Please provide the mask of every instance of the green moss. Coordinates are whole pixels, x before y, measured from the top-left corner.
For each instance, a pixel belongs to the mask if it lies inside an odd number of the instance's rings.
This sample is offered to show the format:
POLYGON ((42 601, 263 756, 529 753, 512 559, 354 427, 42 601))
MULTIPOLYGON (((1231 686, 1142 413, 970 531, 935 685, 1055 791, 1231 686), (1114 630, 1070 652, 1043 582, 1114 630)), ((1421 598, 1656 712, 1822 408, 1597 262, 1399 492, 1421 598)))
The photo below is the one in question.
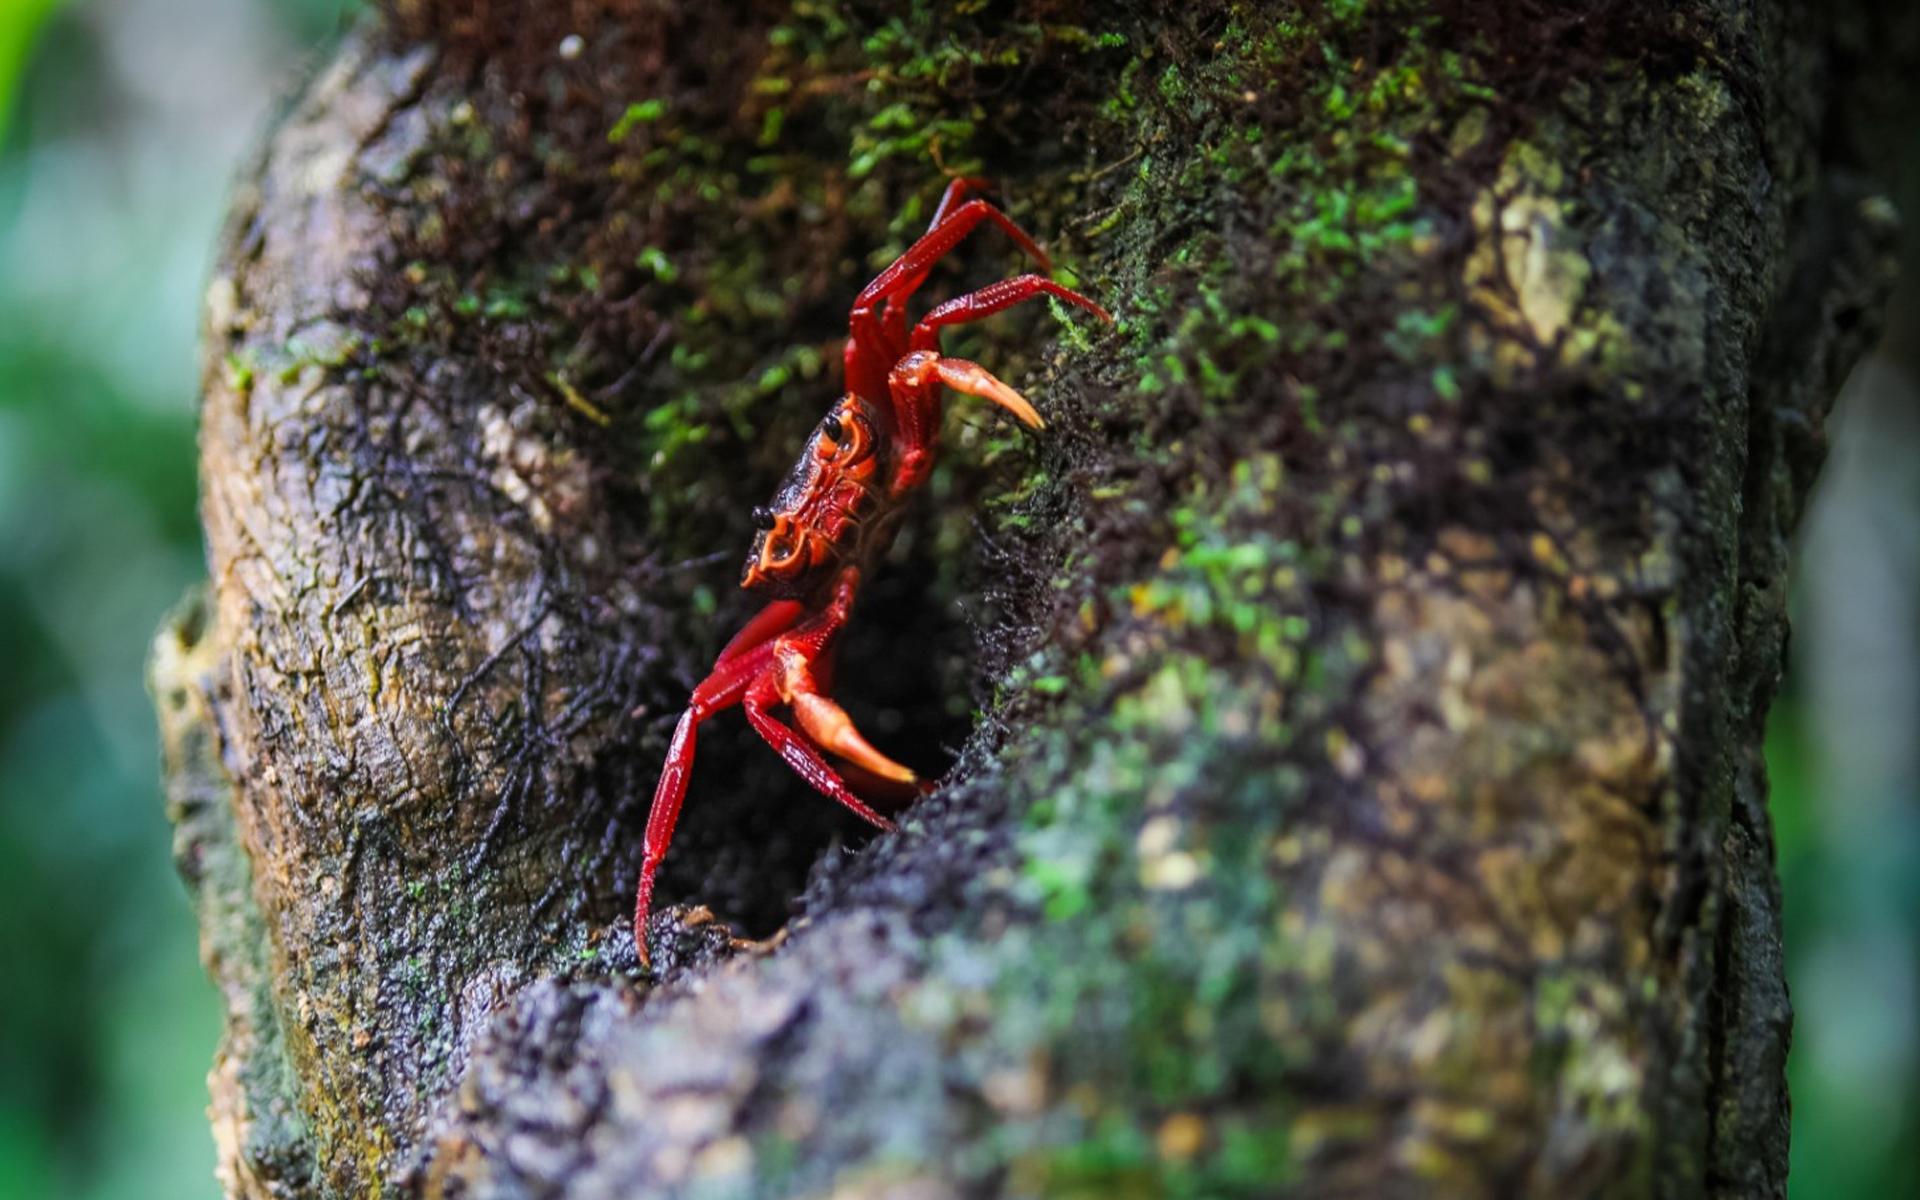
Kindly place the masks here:
POLYGON ((657 247, 649 246, 642 249, 636 257, 636 264, 661 283, 672 284, 678 280, 679 272, 665 252, 657 247))
POLYGON ((637 126, 656 122, 666 115, 667 107, 665 102, 658 98, 629 105, 607 134, 608 141, 616 144, 625 140, 637 126))
POLYGON ((1052 1197, 1138 1197, 1142 1199, 1266 1196, 1288 1179, 1291 1166, 1287 1140, 1270 1127, 1236 1120, 1206 1128, 1207 1145, 1191 1158, 1170 1161, 1157 1144, 1152 1131, 1121 1120, 1106 1119, 1082 1140, 1016 1161, 1013 1174, 1018 1182, 1052 1197))
POLYGON ((228 386, 237 392, 246 393, 251 389, 255 376, 255 368, 246 355, 228 352, 223 361, 228 386))
POLYGON ((1278 1094, 1290 1062, 1288 1051, 1261 1023, 1261 994, 1281 986, 1290 953, 1277 943, 1268 918, 1276 899, 1264 849, 1286 819, 1285 793, 1254 760, 1286 742, 1271 729, 1246 744, 1254 759, 1221 754, 1221 736, 1254 720, 1260 691, 1201 658, 1168 661, 1147 681, 1112 698, 1108 726, 1124 736, 1079 750, 1063 735, 1057 745, 1028 747, 1016 770, 1059 761, 1065 774, 1051 772, 1018 840, 1023 870, 1017 894, 1041 908, 1045 922, 1012 930, 995 945, 998 1038, 1017 1053, 1041 1054, 1058 1076, 1085 1090, 1027 1143, 1008 1151, 1015 1176, 1050 1194, 1256 1195, 1284 1176, 1288 1130, 1281 1111, 1227 1112, 1210 1122, 1203 1142, 1168 1158, 1156 1130, 1190 1110, 1211 1111, 1227 1096, 1278 1094))
POLYGON ((330 321, 320 321, 304 326, 300 332, 288 340, 271 359, 269 366, 278 381, 284 383, 292 382, 311 367, 326 370, 338 369, 355 359, 365 344, 361 334, 330 321))

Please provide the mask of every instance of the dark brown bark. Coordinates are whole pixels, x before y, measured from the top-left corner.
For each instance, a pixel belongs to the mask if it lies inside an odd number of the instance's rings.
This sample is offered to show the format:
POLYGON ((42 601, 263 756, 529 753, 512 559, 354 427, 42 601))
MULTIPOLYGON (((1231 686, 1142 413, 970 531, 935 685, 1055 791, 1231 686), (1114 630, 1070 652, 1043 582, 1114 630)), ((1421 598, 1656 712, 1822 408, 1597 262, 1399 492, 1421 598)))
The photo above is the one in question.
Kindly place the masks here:
MULTIPOLYGON (((202 453, 212 589, 163 631, 155 668, 181 852, 230 1022, 212 1084, 230 1196, 1079 1195, 1461 1195, 1779 1195, 1784 1189, 1788 1018, 1759 739, 1784 640, 1785 541, 1819 456, 1821 418, 1885 291, 1892 216, 1823 147, 1835 58, 1826 24, 1764 6, 1323 6, 1007 4, 946 16, 834 5, 608 3, 561 6, 398 4, 388 26, 356 34, 287 115, 243 188, 211 291, 202 453), (934 494, 865 598, 839 682, 888 748, 952 770, 896 836, 867 840, 738 731, 710 737, 662 895, 690 905, 661 927, 658 976, 640 976, 625 927, 645 800, 685 689, 749 609, 729 588, 748 521, 832 392, 843 307, 939 188, 933 165, 992 172, 1013 210, 1120 319, 1091 337, 1042 318, 985 327, 965 348, 1031 394, 1051 422, 1037 442, 956 417, 934 494)), ((980 237, 968 270, 1006 272, 1009 251, 980 237)))

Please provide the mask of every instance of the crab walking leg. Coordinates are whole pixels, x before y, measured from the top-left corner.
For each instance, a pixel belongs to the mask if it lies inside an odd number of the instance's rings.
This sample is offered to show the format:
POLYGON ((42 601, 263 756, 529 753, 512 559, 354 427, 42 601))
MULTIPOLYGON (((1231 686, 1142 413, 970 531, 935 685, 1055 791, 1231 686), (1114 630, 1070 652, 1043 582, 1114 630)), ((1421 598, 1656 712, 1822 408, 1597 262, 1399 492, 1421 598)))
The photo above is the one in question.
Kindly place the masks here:
POLYGON ((736 652, 733 657, 716 666, 713 672, 695 688, 672 736, 643 835, 641 867, 636 892, 634 915, 634 932, 637 955, 643 966, 650 962, 646 928, 657 871, 669 847, 686 792, 695 754, 699 724, 716 713, 740 703, 755 680, 765 675, 773 662, 774 642, 764 640, 759 645, 736 652))
POLYGON ((928 225, 928 233, 938 227, 945 219, 956 203, 969 191, 983 191, 989 185, 984 177, 954 177, 945 189, 928 225))
MULTIPOLYGON (((907 342, 906 309, 907 300, 925 281, 927 270, 923 270, 898 293, 887 298, 881 317, 889 342, 888 357, 896 357, 905 350, 907 342)), ((975 177, 955 177, 944 191, 929 222, 927 232, 931 233, 940 226, 957 203, 971 190, 984 190, 987 186, 986 179, 975 177)))
MULTIPOLYGON (((984 190, 987 186, 986 179, 975 177, 958 177, 951 180, 941 197, 929 222, 926 233, 931 234, 941 226, 955 206, 971 190, 984 190)), ((903 285, 887 299, 885 312, 890 324, 896 313, 904 319, 904 302, 925 280, 930 265, 918 272, 911 282, 903 285)), ((900 344, 904 345, 905 326, 903 319, 899 329, 902 336, 900 344)))
POLYGON ((1102 306, 1078 292, 1038 275, 1029 274, 995 283, 945 302, 930 311, 913 329, 909 349, 917 351, 938 350, 939 330, 945 326, 980 320, 1015 305, 1042 295, 1052 296, 1085 309, 1103 321, 1111 323, 1112 317, 1102 306))
POLYGON ((805 614, 805 604, 795 600, 776 600, 766 606, 743 626, 721 651, 715 660, 716 667, 761 643, 767 642, 796 625, 805 614))
POLYGON ((988 201, 976 198, 965 202, 948 214, 862 289, 854 301, 854 309, 867 308, 889 297, 909 295, 929 270, 950 252, 983 221, 990 222, 1000 229, 1046 271, 1052 270, 1050 257, 1007 215, 988 201))
POLYGON ((898 319, 891 322, 904 332, 904 303, 926 279, 927 273, 983 221, 992 222, 1045 270, 1051 270, 1051 260, 1025 232, 999 209, 982 199, 973 199, 952 210, 867 285, 856 298, 849 314, 849 337, 844 356, 847 383, 851 389, 874 400, 885 396, 885 366, 906 349, 879 310, 883 302, 898 319))

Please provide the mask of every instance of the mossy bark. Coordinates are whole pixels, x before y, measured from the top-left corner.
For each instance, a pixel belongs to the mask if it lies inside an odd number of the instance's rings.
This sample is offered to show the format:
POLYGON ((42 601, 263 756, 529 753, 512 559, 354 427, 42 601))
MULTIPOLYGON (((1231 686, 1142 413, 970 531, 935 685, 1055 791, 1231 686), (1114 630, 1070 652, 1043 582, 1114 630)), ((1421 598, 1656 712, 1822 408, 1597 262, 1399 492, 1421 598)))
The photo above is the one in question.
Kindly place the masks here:
MULTIPOLYGON (((1784 1190, 1788 1009, 1759 740, 1784 641, 1784 552, 1837 378, 1867 338, 1886 279, 1891 215, 1822 157, 1833 60, 1826 23, 1767 5, 1488 5, 1432 0, 1307 5, 875 4, 393 4, 307 87, 243 185, 209 296, 202 459, 213 586, 164 630, 155 667, 181 851, 230 1023, 211 1082, 229 1196, 1032 1195, 1764 1195, 1784 1190), (945 776, 895 834, 871 840, 724 720, 704 744, 646 975, 624 929, 645 806, 678 704, 749 606, 731 587, 749 520, 834 392, 845 303, 922 225, 944 171, 991 173, 1010 209, 1119 319, 1110 330, 1011 314, 949 343, 1024 388, 1050 420, 1038 439, 956 411, 936 481, 863 599, 838 686, 882 746, 945 776)), ((931 290, 1013 271, 1012 248, 980 234, 931 290)))

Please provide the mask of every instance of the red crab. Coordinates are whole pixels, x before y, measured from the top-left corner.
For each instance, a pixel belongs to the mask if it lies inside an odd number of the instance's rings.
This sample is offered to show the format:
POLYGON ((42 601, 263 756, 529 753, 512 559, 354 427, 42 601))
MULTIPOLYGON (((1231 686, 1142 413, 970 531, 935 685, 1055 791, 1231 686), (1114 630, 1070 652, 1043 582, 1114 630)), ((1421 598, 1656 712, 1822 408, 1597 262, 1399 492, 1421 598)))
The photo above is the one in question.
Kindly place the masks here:
POLYGON ((848 619, 863 572, 890 544, 906 499, 931 471, 940 421, 942 387, 986 399, 1035 430, 1043 421, 1021 395, 977 364, 941 355, 939 333, 946 326, 979 320, 1026 300, 1049 294, 1111 321, 1098 303, 1034 273, 996 283, 938 305, 908 331, 906 304, 934 266, 984 220, 998 227, 1048 271, 1048 256, 1000 210, 983 199, 961 200, 979 180, 955 179, 946 190, 926 234, 864 288, 853 303, 844 355, 846 392, 820 423, 770 505, 753 510, 757 532, 744 569, 741 586, 772 598, 722 649, 709 676, 696 687, 674 733, 646 825, 633 931, 640 960, 648 964, 647 921, 654 882, 683 803, 701 721, 739 703, 754 729, 812 786, 882 830, 895 825, 853 792, 827 753, 892 786, 918 787, 914 772, 881 754, 860 735, 845 711, 827 695, 836 638, 848 619), (784 705, 799 730, 772 715, 784 705))

